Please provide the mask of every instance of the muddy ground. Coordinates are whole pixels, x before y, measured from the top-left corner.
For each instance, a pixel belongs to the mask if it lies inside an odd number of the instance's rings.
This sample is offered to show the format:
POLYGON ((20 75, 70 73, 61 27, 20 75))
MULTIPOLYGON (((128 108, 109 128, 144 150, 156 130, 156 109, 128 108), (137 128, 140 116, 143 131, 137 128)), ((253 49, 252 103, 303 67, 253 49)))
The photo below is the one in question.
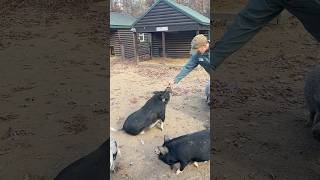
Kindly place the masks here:
MULTIPOLYGON (((309 128, 305 125, 308 115, 304 103, 303 88, 305 75, 308 70, 320 62, 320 45, 308 34, 297 20, 290 17, 280 25, 269 26, 265 28, 250 42, 244 47, 226 60, 213 75, 213 88, 216 101, 211 113, 213 124, 212 129, 215 135, 214 145, 215 151, 213 157, 213 178, 219 180, 228 179, 232 180, 245 179, 282 179, 313 180, 320 179, 320 158, 319 154, 320 144, 313 139, 309 128)), ((215 40, 219 38, 227 28, 222 26, 215 26, 213 31, 215 40)))
POLYGON ((106 117, 108 116, 106 109, 107 84, 101 82, 107 82, 105 36, 106 2, 90 4, 89 9, 85 6, 70 6, 43 14, 42 10, 36 6, 23 6, 0 17, 0 98, 0 179, 15 180, 51 180, 63 168, 70 163, 93 150, 108 137, 106 117))
POLYGON ((246 4, 249 1, 247 0, 212 0, 211 3, 211 11, 212 9, 214 13, 219 12, 237 12, 241 10, 246 4))
MULTIPOLYGON (((204 88, 209 78, 208 74, 203 69, 198 68, 182 81, 179 86, 175 89, 170 101, 167 106, 165 123, 163 132, 159 128, 154 128, 142 135, 134 136, 128 135, 123 131, 111 132, 111 135, 118 141, 121 151, 121 155, 117 160, 117 164, 116 173, 111 175, 111 179, 115 180, 126 179, 138 180, 161 179, 179 179, 183 180, 204 179, 210 179, 210 163, 200 163, 198 168, 191 165, 186 168, 181 174, 175 176, 175 171, 170 169, 170 167, 159 160, 155 152, 157 146, 162 146, 164 134, 174 137, 209 128, 209 116, 210 112, 205 100, 204 88)), ((111 64, 111 86, 110 107, 111 119, 110 126, 120 130, 127 116, 140 108, 152 96, 152 92, 163 90, 167 87, 168 83, 179 71, 181 67, 170 67, 158 64, 158 65, 153 64, 149 65, 145 64, 125 63, 114 60, 111 64)))
MULTIPOLYGON (((95 24, 97 20, 105 19, 105 4, 95 3, 85 10, 80 7, 71 7, 45 15, 36 7, 21 7, 16 11, 1 17, 0 30, 0 70, 1 74, 0 93, 0 175, 1 179, 34 179, 51 179, 63 168, 71 162, 93 150, 107 138, 105 119, 108 115, 105 107, 107 88, 103 82, 107 78, 104 39, 100 38, 105 36, 105 24, 95 24), (48 17, 46 22, 43 17, 48 17)), ((215 132, 213 170, 215 179, 308 179, 312 180, 320 179, 319 143, 314 140, 305 124, 307 113, 304 107, 303 90, 303 82, 306 72, 320 61, 319 46, 294 18, 281 25, 267 27, 243 48, 225 61, 213 76, 213 86, 216 101, 211 116, 211 130, 215 132)), ((175 136, 209 127, 209 110, 204 101, 203 88, 208 77, 200 68, 184 80, 169 104, 167 118, 164 132, 154 129, 141 136, 133 137, 120 132, 113 133, 119 140, 122 155, 119 159, 117 173, 111 176, 115 179, 130 179, 130 177, 141 179, 209 179, 209 164, 200 164, 199 169, 189 165, 183 173, 176 177, 169 167, 157 160, 153 148, 162 143, 163 134, 175 136)), ((134 64, 113 63, 111 82, 113 93, 110 100, 111 112, 111 126, 120 127, 126 116, 139 107, 151 96, 152 91, 162 89, 166 86, 166 82, 178 72, 177 68, 138 66, 134 64), (118 80, 125 80, 131 88, 122 89, 125 84, 118 80)), ((214 27, 215 39, 225 31, 225 27, 214 27)))

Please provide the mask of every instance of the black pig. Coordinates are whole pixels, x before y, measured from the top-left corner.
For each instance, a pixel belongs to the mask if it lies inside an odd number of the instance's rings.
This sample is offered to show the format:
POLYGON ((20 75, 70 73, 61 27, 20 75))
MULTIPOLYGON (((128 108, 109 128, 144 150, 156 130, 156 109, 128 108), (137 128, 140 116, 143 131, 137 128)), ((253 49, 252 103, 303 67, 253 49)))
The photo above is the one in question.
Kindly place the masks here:
POLYGON ((109 176, 108 165, 108 152, 110 143, 109 142, 109 138, 107 141, 102 144, 99 148, 89 154, 74 162, 65 168, 56 176, 54 180, 105 180, 110 177, 109 176))
POLYGON ((180 167, 175 174, 181 173, 188 164, 192 162, 197 166, 197 162, 202 162, 210 160, 210 130, 204 130, 190 134, 185 135, 175 138, 171 140, 165 137, 163 146, 157 148, 160 150, 159 159, 173 168, 174 164, 180 163, 180 167))
POLYGON ((161 130, 163 130, 163 125, 165 120, 165 116, 166 106, 170 99, 171 88, 167 87, 165 91, 155 91, 153 97, 146 102, 144 106, 137 111, 131 114, 126 120, 123 126, 123 130, 129 134, 134 135, 143 134, 144 132, 147 128, 151 128, 160 122, 161 130))

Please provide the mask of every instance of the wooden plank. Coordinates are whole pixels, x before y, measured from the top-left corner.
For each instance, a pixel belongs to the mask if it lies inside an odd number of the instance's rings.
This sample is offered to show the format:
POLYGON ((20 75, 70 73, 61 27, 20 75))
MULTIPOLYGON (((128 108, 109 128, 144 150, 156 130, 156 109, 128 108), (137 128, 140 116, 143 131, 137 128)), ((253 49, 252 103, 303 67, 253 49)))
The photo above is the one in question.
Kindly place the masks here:
POLYGON ((193 38, 197 33, 197 31, 185 31, 187 32, 171 33, 167 33, 166 39, 167 41, 167 56, 170 57, 186 57, 190 56, 189 54, 191 45, 190 44, 193 38))
POLYGON ((160 53, 162 52, 159 52, 159 48, 161 47, 161 41, 160 37, 157 37, 155 33, 151 33, 153 34, 152 37, 153 35, 152 40, 152 49, 154 57, 160 57, 160 53))
POLYGON ((119 30, 120 38, 119 38, 121 42, 124 46, 124 49, 125 59, 130 59, 135 58, 134 49, 134 43, 133 32, 128 29, 124 29, 126 30, 119 30))
POLYGON ((153 56, 152 43, 152 37, 151 39, 152 35, 151 33, 148 40, 150 48, 150 58, 151 60, 153 56))
POLYGON ((163 53, 162 51, 163 55, 163 64, 164 62, 165 57, 166 59, 166 52, 165 54, 166 50, 166 46, 165 43, 166 45, 165 40, 165 32, 162 32, 162 49, 163 53))
MULTIPOLYGON (((166 57, 189 57, 190 45, 192 38, 196 35, 196 31, 184 31, 182 32, 165 32, 165 42, 166 48, 165 46, 166 57)), ((152 46, 151 44, 152 50, 152 56, 155 57, 159 57, 162 52, 159 52, 159 48, 162 47, 162 33, 152 33, 152 46)))
MULTIPOLYGON (((148 15, 148 18, 156 20, 163 20, 165 18, 170 20, 171 19, 178 19, 176 18, 180 19, 184 18, 185 15, 175 14, 174 15, 176 16, 168 16, 167 12, 162 15, 156 14, 152 15, 148 15)), ((146 18, 142 19, 137 23, 141 23, 140 24, 148 21, 148 19, 144 19, 146 18)))
MULTIPOLYGON (((168 27, 168 31, 165 32, 169 32, 186 31, 192 31, 197 30, 199 29, 199 25, 191 22, 192 23, 179 23, 169 24, 171 25, 160 23, 156 25, 148 25, 139 27, 135 26, 137 32, 142 33, 146 32, 144 33, 158 32, 157 30, 156 32, 156 27, 168 27)), ((209 30, 209 26, 207 26, 207 29, 202 29, 205 30, 209 30)))
POLYGON ((117 34, 117 40, 119 45, 119 49, 118 52, 122 60, 123 59, 124 59, 121 48, 122 46, 122 42, 120 38, 122 37, 120 37, 121 35, 120 31, 118 31, 117 34))

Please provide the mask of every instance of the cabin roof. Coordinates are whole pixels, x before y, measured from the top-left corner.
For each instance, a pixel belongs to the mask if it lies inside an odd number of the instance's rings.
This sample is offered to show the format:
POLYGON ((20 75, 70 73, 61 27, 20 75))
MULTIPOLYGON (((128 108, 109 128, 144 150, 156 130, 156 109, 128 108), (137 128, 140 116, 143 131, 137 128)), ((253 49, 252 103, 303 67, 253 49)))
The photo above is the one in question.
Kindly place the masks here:
POLYGON ((126 29, 131 28, 133 24, 137 19, 134 17, 128 14, 124 13, 115 12, 111 12, 110 15, 110 28, 113 29, 126 29))
POLYGON ((172 0, 157 0, 149 9, 148 11, 134 22, 133 26, 140 20, 144 17, 158 4, 162 1, 166 2, 169 5, 176 10, 180 12, 189 17, 200 24, 205 25, 210 25, 210 20, 209 18, 190 8, 181 4, 179 4, 172 0))

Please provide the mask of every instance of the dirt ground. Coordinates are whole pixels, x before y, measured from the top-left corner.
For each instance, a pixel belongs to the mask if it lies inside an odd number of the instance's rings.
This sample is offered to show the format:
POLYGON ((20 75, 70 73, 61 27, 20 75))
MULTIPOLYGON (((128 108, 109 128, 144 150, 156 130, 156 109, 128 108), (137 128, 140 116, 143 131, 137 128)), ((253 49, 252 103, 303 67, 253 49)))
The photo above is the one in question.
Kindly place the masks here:
POLYGON ((243 8, 246 4, 249 1, 247 0, 212 0, 211 3, 212 4, 211 7, 214 13, 217 12, 237 12, 243 8))
MULTIPOLYGON (((212 76, 215 100, 215 105, 211 112, 212 128, 215 138, 214 142, 213 169, 214 179, 221 180, 255 179, 259 180, 268 179, 278 179, 285 180, 289 179, 306 180, 320 179, 320 158, 319 154, 320 144, 313 139, 310 130, 305 124, 308 114, 305 109, 303 91, 304 80, 306 72, 315 65, 320 63, 320 45, 307 33, 299 22, 295 18, 290 18, 281 25, 267 26, 250 42, 244 47, 226 60, 212 76)), ((220 37, 227 27, 215 26, 213 32, 216 39, 220 37)))
POLYGON ((189 58, 166 58, 164 59, 160 57, 154 57, 154 58, 147 60, 139 62, 140 65, 145 64, 150 65, 148 64, 157 65, 163 64, 168 66, 181 67, 186 63, 187 63, 188 59, 189 58))
MULTIPOLYGON (((163 179, 182 179, 180 180, 206 179, 210 179, 210 163, 200 163, 198 168, 191 165, 186 168, 182 174, 177 175, 171 170, 169 166, 160 161, 155 153, 156 147, 162 145, 164 135, 168 135, 171 137, 175 137, 189 133, 209 128, 209 108, 205 101, 204 88, 209 78, 208 74, 203 69, 199 68, 181 82, 181 86, 177 87, 175 92, 167 106, 164 131, 154 128, 142 135, 134 136, 128 135, 123 131, 111 132, 111 135, 118 141, 121 152, 121 156, 117 159, 118 165, 116 173, 111 175, 111 180, 128 179, 136 180, 163 179)), ((164 90, 168 84, 169 80, 174 78, 181 68, 158 65, 152 65, 128 63, 122 63, 114 60, 111 64, 111 89, 110 106, 111 120, 110 124, 112 128, 120 129, 128 115, 141 108, 146 101, 151 97, 153 91, 164 90)))
POLYGON ((89 9, 82 9, 85 7, 67 7, 45 15, 37 7, 25 6, 19 8, 15 11, 0 17, 0 70, 1 74, 0 93, 0 179, 13 180, 52 180, 62 168, 93 150, 108 138, 106 116, 108 115, 106 109, 107 84, 101 82, 106 82, 106 51, 104 38, 106 29, 101 18, 106 19, 105 11, 106 2, 91 4, 89 9), (47 17, 46 22, 43 17, 47 17), (96 24, 99 20, 100 24, 96 24))
MULTIPOLYGON (((17 180, 50 180, 65 166, 93 150, 105 140, 108 135, 105 130, 107 126, 105 119, 108 115, 105 104, 109 104, 105 98, 108 91, 105 83, 100 83, 106 80, 105 39, 105 24, 95 24, 101 18, 106 18, 104 3, 93 3, 88 10, 71 8, 45 15, 48 19, 44 21, 44 15, 35 7, 22 7, 18 10, 0 18, 0 70, 1 74, 0 93, 0 179, 17 180)), ((213 164, 214 179, 258 179, 304 179, 311 180, 320 179, 320 145, 311 136, 310 129, 305 126, 307 113, 304 107, 303 82, 306 71, 320 62, 320 47, 295 19, 290 18, 285 24, 266 27, 253 40, 223 63, 213 76, 213 88, 216 101, 211 113, 211 129, 215 134, 213 164)), ((158 160, 154 152, 155 147, 162 144, 164 133, 174 137, 209 127, 209 108, 205 103, 203 90, 208 78, 205 72, 199 69, 182 81, 180 86, 168 105, 164 132, 155 128, 143 135, 133 137, 120 132, 111 133, 119 143, 122 154, 118 161, 117 172, 110 177, 114 179, 209 179, 210 164, 200 164, 199 168, 188 166, 183 173, 178 176, 166 165, 158 160)), ((169 79, 177 73, 179 68, 111 62, 111 127, 120 128, 126 117, 141 106, 152 95, 152 91, 164 89, 169 79)), ((225 27, 214 27, 215 39, 225 31, 225 27)))

